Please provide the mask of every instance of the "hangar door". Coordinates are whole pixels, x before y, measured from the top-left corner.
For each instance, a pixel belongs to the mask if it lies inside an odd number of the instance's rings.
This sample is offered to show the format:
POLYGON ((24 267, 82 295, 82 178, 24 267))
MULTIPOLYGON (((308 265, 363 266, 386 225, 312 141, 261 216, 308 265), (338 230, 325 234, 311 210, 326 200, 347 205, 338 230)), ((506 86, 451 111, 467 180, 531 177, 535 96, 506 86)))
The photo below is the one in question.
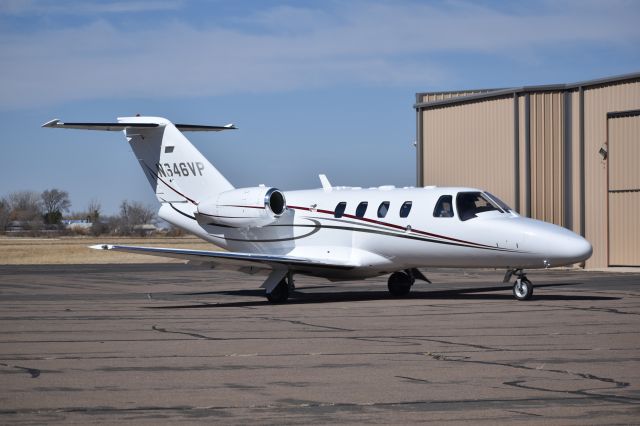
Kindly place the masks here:
POLYGON ((627 111, 616 113, 609 113, 607 122, 608 134, 608 198, 609 266, 640 266, 640 111, 627 111))

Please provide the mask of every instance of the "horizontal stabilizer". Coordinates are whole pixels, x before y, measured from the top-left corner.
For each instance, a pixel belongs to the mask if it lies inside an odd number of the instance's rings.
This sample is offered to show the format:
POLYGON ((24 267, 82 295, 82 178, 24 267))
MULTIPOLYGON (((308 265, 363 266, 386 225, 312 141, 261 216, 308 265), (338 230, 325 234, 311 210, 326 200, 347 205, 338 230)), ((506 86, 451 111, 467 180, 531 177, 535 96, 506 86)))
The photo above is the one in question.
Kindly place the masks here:
POLYGON ((42 125, 42 127, 51 128, 58 128, 81 129, 91 130, 114 131, 121 131, 127 128, 154 128, 159 127, 159 123, 119 123, 115 122, 107 123, 91 123, 87 122, 83 123, 66 123, 62 122, 58 119, 54 119, 42 125))
MULTIPOLYGON (((158 200, 163 203, 189 203, 196 205, 201 201, 235 188, 187 138, 186 134, 180 131, 216 131, 236 129, 232 124, 224 126, 212 126, 181 124, 174 124, 164 117, 138 116, 119 117, 109 122, 64 122, 56 118, 42 125, 46 128, 64 128, 109 131, 120 131, 130 146, 158 200)), ((192 210, 183 217, 191 218, 192 210)), ((191 210, 193 206, 184 207, 191 210)))
MULTIPOLYGON (((143 128, 156 128, 161 126, 161 124, 152 122, 119 122, 97 123, 92 122, 76 123, 67 123, 63 122, 58 119, 54 119, 43 124, 42 127, 49 128, 58 128, 79 129, 90 130, 113 131, 121 131, 126 129, 143 128)), ((232 124, 221 126, 193 125, 190 124, 173 124, 179 131, 216 131, 231 130, 238 129, 232 124)))

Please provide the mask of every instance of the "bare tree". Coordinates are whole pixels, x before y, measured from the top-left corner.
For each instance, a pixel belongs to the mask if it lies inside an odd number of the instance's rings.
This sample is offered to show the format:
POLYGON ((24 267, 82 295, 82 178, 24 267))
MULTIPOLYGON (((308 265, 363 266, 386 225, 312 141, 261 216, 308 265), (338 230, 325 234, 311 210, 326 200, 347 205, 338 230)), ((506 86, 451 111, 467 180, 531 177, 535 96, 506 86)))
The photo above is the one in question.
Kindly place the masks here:
POLYGON ((11 212, 10 215, 10 220, 14 220, 24 222, 36 223, 41 221, 42 208, 40 195, 38 193, 31 191, 18 191, 10 194, 7 198, 11 212))
POLYGON ((169 229, 166 234, 166 235, 170 237, 179 237, 185 235, 185 231, 183 229, 176 226, 172 224, 171 223, 169 229))
POLYGON ((90 222, 95 223, 99 221, 101 213, 101 205, 98 200, 94 199, 92 199, 89 204, 87 210, 87 218, 90 222))
POLYGON ((4 232, 9 221, 9 217, 11 212, 9 202, 4 198, 0 198, 0 232, 4 232))
POLYGON ((59 224, 62 218, 62 212, 68 211, 71 204, 68 192, 59 190, 54 188, 54 189, 43 191, 41 195, 42 202, 44 209, 44 219, 46 224, 59 224))
POLYGON ((154 210, 148 206, 144 206, 142 203, 134 201, 132 202, 125 200, 121 203, 120 210, 120 215, 119 219, 121 232, 127 234, 134 233, 135 229, 152 221, 155 216, 154 210))
POLYGON ((104 219, 101 215, 101 205, 97 199, 92 199, 87 207, 87 211, 86 215, 87 219, 92 223, 91 230, 91 234, 95 236, 101 235, 110 231, 110 227, 108 225, 109 221, 104 219))

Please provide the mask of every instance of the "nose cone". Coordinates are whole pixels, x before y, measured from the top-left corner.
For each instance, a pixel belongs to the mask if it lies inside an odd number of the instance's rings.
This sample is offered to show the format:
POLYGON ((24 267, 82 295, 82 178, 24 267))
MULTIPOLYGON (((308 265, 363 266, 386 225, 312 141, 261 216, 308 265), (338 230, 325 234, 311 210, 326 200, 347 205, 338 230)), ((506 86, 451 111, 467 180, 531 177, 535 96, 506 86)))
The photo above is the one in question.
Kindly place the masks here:
POLYGON ((568 265, 585 261, 592 255, 592 246, 586 239, 575 233, 565 228, 544 222, 528 219, 529 225, 526 234, 532 248, 535 247, 534 251, 541 255, 546 266, 557 266, 568 265))
POLYGON ((586 239, 570 231, 568 231, 571 235, 564 234, 560 236, 555 243, 550 249, 550 261, 552 266, 559 266, 582 262, 589 258, 592 253, 592 246, 586 239))

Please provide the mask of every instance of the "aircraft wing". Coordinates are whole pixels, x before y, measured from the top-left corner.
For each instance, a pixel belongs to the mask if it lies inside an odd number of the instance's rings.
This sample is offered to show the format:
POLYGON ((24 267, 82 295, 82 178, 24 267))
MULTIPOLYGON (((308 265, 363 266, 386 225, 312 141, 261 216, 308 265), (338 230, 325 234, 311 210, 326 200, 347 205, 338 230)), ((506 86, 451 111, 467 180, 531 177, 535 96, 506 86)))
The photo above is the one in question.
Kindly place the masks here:
POLYGON ((353 269, 355 265, 334 262, 332 263, 321 260, 282 255, 255 254, 234 252, 163 248, 134 246, 112 245, 105 244, 89 246, 93 249, 118 251, 188 260, 193 263, 206 264, 224 269, 237 269, 241 270, 248 267, 258 269, 290 269, 304 271, 318 269, 327 269, 348 270, 353 269))

